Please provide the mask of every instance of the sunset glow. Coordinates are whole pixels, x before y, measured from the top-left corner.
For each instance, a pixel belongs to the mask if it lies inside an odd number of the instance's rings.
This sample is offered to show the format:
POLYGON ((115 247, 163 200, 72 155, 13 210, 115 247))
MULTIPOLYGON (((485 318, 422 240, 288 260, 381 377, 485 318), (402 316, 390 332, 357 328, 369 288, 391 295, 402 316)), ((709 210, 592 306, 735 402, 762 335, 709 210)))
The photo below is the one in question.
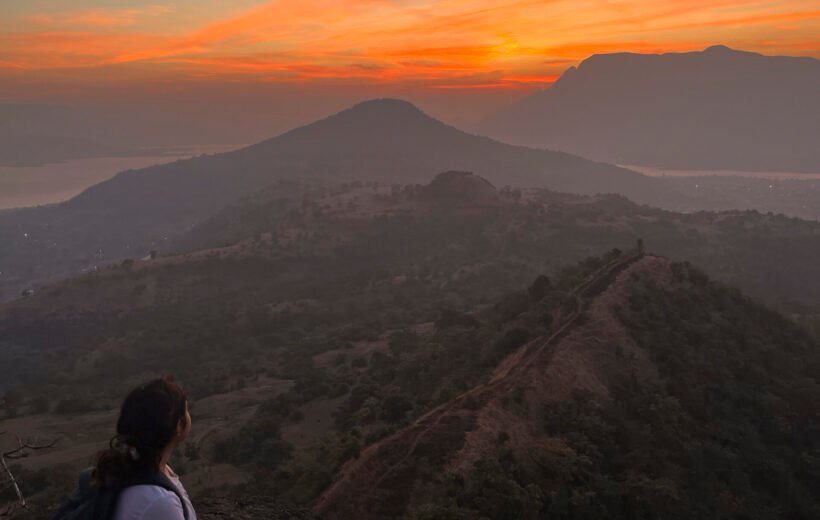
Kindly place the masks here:
POLYGON ((653 52, 698 50, 717 43, 768 54, 820 56, 820 2, 801 0, 758 1, 722 0, 618 1, 596 0, 515 1, 459 0, 312 0, 261 2, 169 1, 164 3, 93 0, 80 7, 68 0, 5 3, 0 9, 0 74, 18 79, 45 78, 76 83, 129 79, 156 82, 191 80, 195 81, 318 82, 369 84, 395 84, 424 89, 515 89, 549 85, 565 68, 595 53, 628 51, 653 52))

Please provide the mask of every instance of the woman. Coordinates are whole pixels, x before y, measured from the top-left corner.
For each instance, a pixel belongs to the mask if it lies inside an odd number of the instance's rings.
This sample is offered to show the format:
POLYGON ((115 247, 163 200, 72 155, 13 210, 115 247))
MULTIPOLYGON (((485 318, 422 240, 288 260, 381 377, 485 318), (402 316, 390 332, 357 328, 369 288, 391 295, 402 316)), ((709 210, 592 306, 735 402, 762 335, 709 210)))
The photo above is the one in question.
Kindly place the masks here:
POLYGON ((118 490, 113 520, 196 520, 194 509, 181 482, 168 465, 168 461, 173 451, 190 433, 191 423, 187 400, 183 391, 170 377, 163 377, 144 384, 133 390, 126 398, 122 405, 116 428, 117 435, 112 439, 109 448, 99 454, 96 465, 91 475, 93 485, 106 489, 118 490))

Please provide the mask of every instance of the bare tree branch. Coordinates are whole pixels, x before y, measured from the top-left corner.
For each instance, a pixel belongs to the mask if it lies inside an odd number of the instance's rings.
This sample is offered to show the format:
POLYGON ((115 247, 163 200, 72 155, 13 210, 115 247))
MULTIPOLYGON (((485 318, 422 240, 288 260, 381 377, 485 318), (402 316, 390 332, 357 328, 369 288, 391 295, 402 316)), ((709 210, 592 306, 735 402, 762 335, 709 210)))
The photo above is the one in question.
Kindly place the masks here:
MULTIPOLYGON (((26 457, 30 451, 35 451, 45 449, 52 447, 56 444, 57 439, 52 440, 49 444, 40 444, 24 442, 20 436, 15 434, 18 446, 17 448, 4 452, 0 452, 0 465, 8 476, 8 480, 0 483, 0 489, 4 489, 7 487, 13 487, 18 498, 19 504, 24 508, 28 507, 24 496, 17 480, 8 465, 6 459, 14 460, 26 457)), ((0 518, 11 515, 13 507, 9 506, 6 510, 0 513, 0 518)), ((8 433, 4 431, 0 434, 8 433)))
POLYGON ((36 451, 53 447, 57 443, 57 438, 47 444, 34 444, 24 443, 19 436, 16 436, 18 441, 18 448, 5 452, 2 455, 7 458, 12 459, 17 459, 26 457, 30 454, 26 450, 36 451))
POLYGON ((14 475, 9 468, 7 464, 4 456, 0 455, 0 463, 5 471, 8 475, 10 479, 11 484, 15 490, 19 501, 22 507, 26 508, 27 506, 26 502, 18 483, 14 475))

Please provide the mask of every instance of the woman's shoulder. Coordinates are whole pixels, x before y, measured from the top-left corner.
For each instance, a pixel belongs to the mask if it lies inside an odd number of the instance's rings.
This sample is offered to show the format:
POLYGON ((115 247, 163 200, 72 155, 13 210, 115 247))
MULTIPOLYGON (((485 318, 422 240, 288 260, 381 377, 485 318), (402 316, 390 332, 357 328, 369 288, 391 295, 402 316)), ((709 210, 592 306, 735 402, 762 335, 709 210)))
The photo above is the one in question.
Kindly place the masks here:
POLYGON ((118 500, 117 511, 114 517, 115 520, 184 520, 184 512, 182 504, 177 494, 160 486, 154 485, 134 485, 123 490, 118 500))

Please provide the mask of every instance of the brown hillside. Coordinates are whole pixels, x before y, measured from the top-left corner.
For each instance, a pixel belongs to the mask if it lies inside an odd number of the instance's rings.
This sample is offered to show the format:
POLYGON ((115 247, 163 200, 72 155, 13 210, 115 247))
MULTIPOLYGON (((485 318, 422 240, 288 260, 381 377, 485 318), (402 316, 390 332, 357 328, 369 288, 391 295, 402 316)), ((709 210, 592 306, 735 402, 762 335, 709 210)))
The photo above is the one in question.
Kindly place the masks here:
POLYGON ((449 171, 437 175, 433 181, 424 188, 424 197, 435 205, 460 206, 489 207, 499 206, 501 202, 499 194, 494 186, 484 178, 469 172, 449 171))
POLYGON ((610 381, 633 372, 646 381, 656 378, 656 372, 646 353, 636 346, 615 316, 615 307, 625 304, 627 284, 631 276, 640 273, 649 274, 660 283, 672 284, 671 263, 659 257, 630 255, 615 260, 595 273, 575 291, 576 309, 562 320, 561 324, 551 336, 530 342, 502 362, 487 383, 473 389, 421 417, 410 426, 370 446, 357 459, 349 461, 341 470, 335 482, 321 497, 316 506, 316 512, 329 518, 383 518, 400 514, 416 495, 424 492, 421 486, 421 459, 433 466, 443 466, 456 475, 466 475, 477 461, 494 453, 502 436, 516 456, 525 457, 534 450, 568 450, 563 440, 549 437, 538 420, 538 411, 547 403, 567 399, 576 390, 586 391, 606 399, 610 381))

